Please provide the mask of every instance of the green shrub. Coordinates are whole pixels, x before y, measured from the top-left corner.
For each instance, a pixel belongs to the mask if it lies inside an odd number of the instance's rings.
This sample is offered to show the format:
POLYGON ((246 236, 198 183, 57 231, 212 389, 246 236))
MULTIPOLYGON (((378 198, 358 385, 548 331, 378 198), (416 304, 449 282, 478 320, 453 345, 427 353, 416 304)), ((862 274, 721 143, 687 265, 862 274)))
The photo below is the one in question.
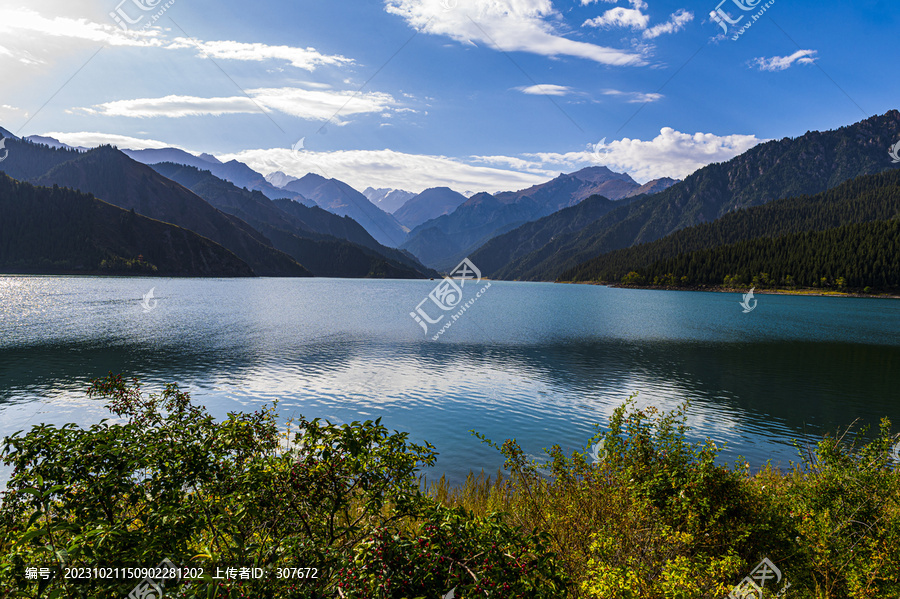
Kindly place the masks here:
POLYGON ((715 443, 689 441, 688 405, 670 413, 638 407, 633 398, 615 410, 605 430, 598 429, 592 454, 551 447, 540 460, 528 458, 513 438, 499 445, 477 435, 505 455, 504 472, 493 479, 471 475, 463 486, 450 487, 443 479, 426 491, 419 470, 436 462, 433 446, 411 444, 405 434, 388 431, 378 420, 340 425, 300 418, 283 429, 273 408, 214 419, 173 384, 159 394, 143 395, 138 382, 111 376, 93 383, 89 395, 106 399, 115 418, 89 427, 40 425, 6 438, 2 461, 13 469, 0 505, 0 597, 126 597, 137 581, 37 581, 24 578, 26 566, 154 566, 166 558, 181 566, 283 568, 316 567, 316 580, 216 581, 208 575, 166 590, 171 597, 404 599, 454 597, 621 599, 721 599, 765 557, 778 565, 791 596, 824 599, 877 599, 900 596, 900 472, 889 455, 895 442, 886 419, 874 436, 864 431, 826 437, 784 473, 769 466, 753 474, 745 461, 731 468, 721 463, 715 443))
POLYGON ((719 450, 712 441, 689 442, 686 420, 688 405, 668 414, 652 408, 638 409, 633 398, 615 410, 607 428, 594 436, 596 463, 588 464, 589 454, 577 452, 565 457, 558 446, 547 450, 544 460, 530 460, 513 439, 499 446, 480 436, 505 455, 508 474, 492 480, 472 477, 459 490, 437 485, 431 492, 447 505, 464 505, 477 514, 501 508, 507 521, 524 529, 547 533, 548 547, 557 555, 575 584, 570 597, 630 599, 721 599, 766 557, 781 567, 792 597, 873 599, 900 595, 900 486, 900 470, 891 466, 888 449, 897 441, 890 436, 890 422, 883 422, 878 435, 866 442, 862 430, 852 440, 828 436, 786 474, 767 466, 753 475, 746 461, 731 469, 718 460, 719 450))
POLYGON ((529 599, 533 597, 566 597, 567 578, 541 536, 526 534, 503 522, 498 513, 485 518, 472 518, 465 510, 435 506, 424 513, 413 531, 406 533, 382 528, 374 532, 371 537, 356 547, 352 557, 339 574, 341 596, 354 599, 378 599, 392 597, 443 597, 452 590, 457 597, 492 597, 506 599, 529 599))
POLYGON ((890 451, 893 441, 888 420, 882 420, 878 436, 865 443, 865 430, 840 436, 827 436, 812 450, 803 451, 803 467, 794 473, 785 492, 797 537, 795 548, 803 568, 798 574, 816 597, 849 597, 864 599, 900 596, 900 471, 891 462, 890 451))
POLYGON ((2 460, 14 468, 0 507, 0 596, 118 598, 127 596, 138 580, 72 582, 57 576, 49 585, 25 578, 25 567, 40 565, 100 567, 107 566, 156 566, 165 558, 182 567, 206 566, 206 575, 168 590, 168 597, 333 597, 344 592, 341 584, 358 596, 401 597, 375 577, 352 577, 350 572, 368 572, 377 564, 375 551, 388 552, 393 569, 415 563, 420 576, 403 583, 421 582, 435 592, 451 581, 461 589, 489 589, 499 598, 498 585, 526 595, 533 589, 564 589, 565 580, 539 536, 517 531, 495 518, 476 519, 465 511, 442 508, 420 491, 419 468, 435 463, 434 447, 410 444, 405 433, 390 433, 378 420, 340 425, 300 418, 284 433, 273 409, 230 415, 218 422, 173 384, 159 394, 143 395, 138 382, 112 376, 94 382, 88 394, 108 399, 108 409, 118 418, 87 427, 42 425, 6 438, 2 460), (286 567, 317 568, 317 580, 212 580, 213 567, 256 567, 271 573, 286 567), (435 541, 426 551, 420 539, 435 541))

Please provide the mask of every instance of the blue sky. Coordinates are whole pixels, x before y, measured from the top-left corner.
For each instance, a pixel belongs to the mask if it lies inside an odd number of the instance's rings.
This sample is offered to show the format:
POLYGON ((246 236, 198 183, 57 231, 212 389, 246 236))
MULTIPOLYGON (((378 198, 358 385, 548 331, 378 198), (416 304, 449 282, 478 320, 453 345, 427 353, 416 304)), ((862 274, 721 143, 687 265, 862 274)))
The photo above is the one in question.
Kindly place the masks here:
POLYGON ((893 63, 900 7, 889 1, 815 2, 728 0, 720 7, 740 27, 765 10, 735 41, 710 16, 719 0, 340 0, 275 0, 202 2, 187 0, 4 0, 0 8, 0 125, 20 135, 49 134, 75 146, 112 142, 124 148, 172 146, 242 160, 264 173, 279 169, 297 177, 311 171, 344 180, 360 189, 369 185, 418 191, 439 184, 466 191, 517 189, 584 166, 603 164, 643 181, 661 176, 684 177, 705 164, 729 159, 763 140, 842 126, 900 106, 900 86, 893 63), (116 13, 139 21, 126 32, 109 15, 116 13), (303 138, 303 150, 291 150, 303 138))

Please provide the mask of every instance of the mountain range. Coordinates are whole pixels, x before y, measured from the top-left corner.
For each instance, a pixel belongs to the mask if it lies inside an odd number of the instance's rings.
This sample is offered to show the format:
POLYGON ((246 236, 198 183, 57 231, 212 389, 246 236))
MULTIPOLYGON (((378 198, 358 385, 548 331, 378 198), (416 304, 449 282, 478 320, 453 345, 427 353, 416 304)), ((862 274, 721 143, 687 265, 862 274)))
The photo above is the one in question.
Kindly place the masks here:
POLYGON ((82 151, 88 151, 90 148, 79 146, 75 146, 75 147, 65 144, 54 138, 45 136, 32 135, 25 138, 24 139, 33 143, 47 145, 52 148, 59 149, 72 149, 82 151))
MULTIPOLYGON (((110 146, 101 146, 55 166, 40 176, 30 178, 29 182, 39 186, 50 187, 56 185, 86 192, 117 206, 160 221, 177 225, 201 235, 232 251, 260 276, 308 276, 310 272, 289 256, 275 249, 266 237, 243 221, 216 209, 182 186, 161 176, 147 166, 136 162, 110 146)), ((15 162, 8 166, 5 162, 0 165, 8 174, 16 176, 15 162)), ((17 161, 23 159, 28 153, 17 147, 15 155, 17 161)))
POLYGON ((295 194, 291 194, 267 181, 265 177, 245 164, 235 160, 223 163, 210 154, 202 154, 197 156, 176 148, 162 148, 164 149, 121 150, 127 155, 137 161, 151 166, 158 163, 165 162, 181 164, 209 171, 218 178, 228 181, 239 187, 260 191, 270 199, 293 199, 300 202, 306 202, 306 198, 295 194))
MULTIPOLYGON (((8 152, 0 168, 14 179, 44 188, 62 187, 77 190, 115 207, 196 233, 234 255, 253 274, 274 276, 433 277, 469 256, 486 276, 501 279, 556 280, 564 275, 579 280, 613 280, 637 269, 653 269, 676 263, 686 256, 751 242, 768 252, 770 247, 760 240, 770 234, 741 221, 743 212, 761 206, 791 198, 806 208, 829 205, 819 195, 860 177, 896 170, 886 153, 900 130, 900 112, 893 110, 846 127, 763 143, 728 161, 703 167, 682 181, 660 179, 641 185, 628 176, 600 166, 589 167, 516 192, 461 194, 443 186, 414 194, 400 190, 367 188, 363 194, 341 181, 310 173, 299 179, 276 171, 265 177, 239 161, 222 162, 210 155, 196 156, 175 148, 121 152, 108 146, 88 150, 71 148, 45 136, 22 141, 0 128, 8 152), (732 229, 708 229, 716 234, 696 233, 710 223, 732 229)), ((854 220, 863 210, 828 221, 814 207, 811 220, 837 226, 862 225, 852 232, 860 239, 881 239, 891 231, 854 220)), ((141 264, 120 245, 103 251, 117 255, 116 263, 141 264)), ((14 193, 36 199, 42 193, 18 186, 14 193)), ((781 237, 820 231, 779 229, 781 237)), ((790 241, 809 253, 808 239, 790 241)))
POLYGON ((382 188, 377 189, 368 187, 361 193, 374 204, 386 212, 393 213, 409 200, 418 194, 398 189, 382 188))
POLYGON ((253 270, 233 253, 220 245, 187 229, 145 217, 99 200, 92 195, 69 189, 40 187, 17 181, 0 173, 0 268, 4 273, 81 274, 236 277, 254 275, 253 270))
POLYGON ((269 174, 264 177, 267 182, 278 188, 282 187, 288 183, 297 179, 299 177, 294 177, 286 174, 280 171, 276 171, 269 174))
POLYGON ((712 164, 700 169, 682 181, 661 192, 621 205, 579 230, 556 237, 542 246, 515 258, 492 274, 495 278, 523 280, 556 280, 563 272, 604 253, 655 240, 686 227, 715 220, 734 210, 764 204, 776 199, 819 193, 855 177, 895 168, 887 154, 900 129, 900 111, 894 110, 833 131, 813 131, 796 138, 786 138, 761 144, 726 162, 712 164))
POLYGON ((893 226, 881 227, 885 221, 900 222, 900 169, 891 169, 877 174, 859 176, 822 193, 777 200, 759 206, 733 211, 714 221, 682 229, 658 240, 604 254, 561 274, 562 280, 617 282, 627 278, 652 283, 658 281, 681 285, 723 285, 727 276, 746 284, 765 284, 767 279, 780 284, 810 286, 820 283, 822 278, 832 281, 843 279, 845 285, 858 288, 869 286, 885 289, 900 282, 900 261, 894 249, 900 242, 893 226), (854 249, 835 250, 838 242, 812 243, 827 238, 826 233, 840 238, 854 234, 854 249))
MULTIPOLYGON (((179 164, 210 172, 214 176, 251 192, 260 192, 270 200, 288 199, 309 206, 319 206, 334 214, 351 217, 367 231, 375 242, 362 245, 383 254, 387 248, 403 247, 403 256, 417 257, 410 266, 421 271, 423 267, 417 259, 441 268, 448 268, 482 244, 518 225, 576 204, 595 192, 613 199, 620 199, 660 191, 675 182, 670 179, 660 179, 641 186, 625 174, 615 173, 604 167, 593 167, 570 174, 563 174, 552 181, 524 190, 496 194, 497 203, 481 194, 461 194, 445 187, 428 189, 418 194, 401 190, 368 188, 361 194, 344 182, 311 174, 299 179, 279 171, 264 176, 235 159, 225 163, 208 154, 194 155, 177 148, 122 150, 132 159, 152 167, 162 164, 179 164)), ((35 136, 32 141, 56 148, 73 149, 52 138, 35 136)), ((354 243, 361 240, 346 238, 354 243)))
POLYGON ((432 219, 417 226, 410 232, 408 240, 401 247, 409 250, 425 264, 438 269, 448 269, 495 237, 520 226, 576 204, 593 195, 601 195, 611 200, 625 200, 647 192, 660 191, 676 182, 671 179, 654 180, 642 186, 626 174, 616 173, 603 166, 585 168, 572 174, 562 174, 549 182, 516 192, 503 192, 496 194, 478 193, 464 202, 451 213, 432 219))
POLYGON ((379 243, 392 247, 399 247, 406 237, 407 231, 394 217, 373 204, 362 194, 347 184, 336 179, 327 179, 318 174, 310 173, 300 179, 290 182, 282 189, 299 194, 332 213, 342 216, 349 216, 362 225, 379 243))
POLYGON ((453 212, 468 199, 465 196, 446 187, 429 188, 410 198, 398 209, 392 214, 402 225, 412 228, 425 222, 453 212))
POLYGON ((495 277, 496 273, 507 265, 532 252, 541 248, 561 236, 576 233, 617 207, 619 203, 598 195, 594 195, 571 207, 563 209, 550 215, 523 225, 491 239, 472 253, 469 257, 479 268, 484 276, 495 277))
MULTIPOLYGON (((14 139, 6 139, 9 155, 0 165, 1 170, 15 179, 43 187, 64 187, 88 193, 126 210, 194 232, 230 251, 245 264, 247 273, 266 276, 310 276, 312 271, 321 276, 420 278, 435 275, 408 254, 381 246, 354 221, 336 216, 318 208, 310 208, 291 200, 278 200, 286 203, 281 207, 259 192, 240 188, 205 171, 179 165, 170 174, 177 179, 176 172, 181 172, 187 183, 193 169, 194 179, 189 182, 216 202, 216 206, 184 186, 108 145, 85 152, 14 139), (309 270, 297 258, 314 265, 309 270)), ((152 255, 152 248, 144 248, 143 255, 152 255)))
POLYGON ((318 276, 339 277, 375 276, 375 273, 391 273, 391 278, 418 278, 427 273, 431 276, 437 274, 427 270, 412 257, 398 250, 382 246, 360 225, 349 217, 340 217, 317 206, 309 207, 295 201, 285 199, 272 201, 260 192, 238 187, 211 174, 189 166, 161 162, 153 167, 160 174, 183 185, 220 210, 243 220, 267 236, 276 248, 290 255, 318 276), (342 261, 326 258, 324 254, 344 256, 342 261), (330 251, 322 252, 319 246, 326 241, 330 251))

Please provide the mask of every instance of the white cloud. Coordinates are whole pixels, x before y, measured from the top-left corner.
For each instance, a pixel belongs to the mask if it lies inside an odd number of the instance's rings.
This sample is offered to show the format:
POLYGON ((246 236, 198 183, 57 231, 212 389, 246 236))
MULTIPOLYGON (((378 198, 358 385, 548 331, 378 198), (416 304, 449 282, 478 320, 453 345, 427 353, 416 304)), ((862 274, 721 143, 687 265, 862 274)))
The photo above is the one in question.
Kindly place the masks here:
MULTIPOLYGON (((289 148, 254 149, 216 156, 223 161, 237 159, 263 174, 279 171, 299 178, 311 172, 342 180, 358 189, 370 186, 377 188, 399 188, 417 192, 436 186, 446 186, 459 191, 471 190, 492 192, 523 189, 548 180, 563 172, 572 172, 587 166, 602 164, 617 172, 626 172, 641 183, 661 177, 684 178, 703 166, 728 160, 764 141, 750 135, 718 135, 707 133, 686 134, 666 127, 653 140, 625 139, 605 143, 601 149, 593 147, 566 153, 540 152, 523 154, 519 156, 471 156, 466 159, 441 156, 408 154, 387 149, 326 152, 303 151, 295 153, 289 148)), ((179 147, 155 140, 92 132, 70 133, 51 132, 43 134, 73 146, 95 147, 100 144, 112 144, 124 149, 179 147)))
MULTIPOLYGON (((618 2, 618 0, 580 0, 582 6, 586 6, 600 2, 614 4, 618 2)), ((644 0, 629 0, 632 5, 635 9, 646 9, 648 5, 644 0)))
POLYGON ((439 0, 385 0, 386 12, 402 17, 413 28, 430 34, 445 36, 462 43, 483 43, 496 50, 528 52, 548 56, 569 56, 587 59, 604 64, 623 66, 637 66, 645 64, 641 56, 632 52, 568 39, 559 35, 553 22, 561 17, 553 7, 551 0, 458 0, 456 7, 446 11, 439 0))
POLYGON ((625 92, 617 90, 605 90, 602 94, 626 98, 627 103, 644 103, 657 101, 665 97, 661 94, 657 93, 629 92, 625 92))
POLYGON ((498 167, 503 167, 536 174, 541 173, 547 173, 543 166, 543 163, 532 159, 506 156, 472 156, 471 159, 476 162, 487 164, 498 167))
POLYGON ((398 188, 416 192, 435 186, 447 186, 459 191, 472 190, 493 192, 522 189, 546 181, 548 176, 468 164, 458 159, 443 156, 415 155, 389 150, 361 150, 320 153, 309 151, 294 153, 288 148, 247 150, 238 153, 216 156, 223 161, 237 159, 264 174, 279 171, 299 178, 310 172, 341 180, 360 190, 370 186, 377 188, 398 188))
POLYGON ((585 21, 583 25, 600 28, 621 27, 628 27, 641 30, 646 29, 649 23, 649 16, 642 13, 637 9, 632 9, 621 7, 617 7, 606 11, 603 15, 585 21))
POLYGON ((139 118, 162 117, 179 118, 188 116, 233 114, 259 112, 259 108, 247 97, 203 98, 188 96, 179 96, 171 95, 159 98, 147 98, 113 101, 97 105, 92 108, 81 109, 90 114, 97 114, 110 117, 126 117, 139 118))
POLYGON ((0 126, 1 126, 11 132, 17 127, 12 123, 18 123, 28 119, 29 113, 18 107, 7 104, 0 104, 0 126))
POLYGON ((1 8, 0 13, 0 34, 8 44, 11 37, 23 37, 30 41, 34 40, 35 35, 49 37, 78 39, 115 46, 162 46, 158 30, 138 31, 128 33, 113 24, 102 24, 89 21, 83 18, 77 19, 59 16, 48 18, 31 9, 17 8, 1 8))
MULTIPOLYGON (((1 8, 0 13, 0 35, 8 45, 11 39, 18 37, 30 43, 34 42, 36 37, 77 39, 111 46, 154 47, 172 50, 195 48, 203 55, 219 59, 259 62, 267 60, 282 60, 299 69, 313 71, 320 66, 333 66, 338 67, 353 64, 353 60, 340 55, 325 55, 312 48, 302 48, 286 46, 272 46, 261 43, 246 43, 235 41, 200 41, 180 37, 170 41, 165 38, 161 29, 157 27, 125 31, 112 23, 97 23, 81 18, 77 19, 60 16, 48 18, 33 10, 21 8, 1 8)), ((21 51, 13 52, 6 48, 0 48, 0 55, 22 55, 21 51)), ((25 54, 23 61, 39 62, 25 54)))
MULTIPOLYGON (((649 27, 650 19, 649 15, 644 12, 648 7, 647 3, 642 0, 630 0, 631 8, 617 7, 607 10, 601 15, 583 22, 583 26, 602 28, 622 27, 642 31, 644 39, 654 39, 664 34, 677 32, 684 28, 686 24, 692 21, 694 17, 693 13, 682 8, 671 15, 669 21, 649 27)), ((582 5, 590 5, 599 0, 581 0, 582 5)), ((618 0, 601 0, 610 3, 614 3, 618 0)))
POLYGON ((243 43, 235 41, 217 41, 197 42, 184 38, 178 38, 167 47, 171 49, 190 48, 197 48, 200 52, 200 56, 206 55, 215 59, 223 59, 262 62, 266 60, 277 59, 288 61, 294 67, 312 72, 319 66, 341 66, 353 64, 353 60, 340 55, 325 55, 320 53, 313 48, 301 48, 286 46, 271 46, 260 43, 243 43))
POLYGON ((248 90, 249 94, 264 107, 280 111, 286 114, 309 120, 328 121, 339 125, 346 123, 340 118, 359 114, 378 113, 394 109, 397 102, 390 94, 378 92, 355 93, 350 91, 337 91, 309 90, 298 88, 267 88, 248 90))
POLYGON ((530 86, 514 88, 526 94, 533 95, 562 96, 569 95, 572 91, 570 87, 551 84, 539 84, 530 86))
POLYGON ((750 64, 757 67, 760 71, 780 71, 788 69, 795 63, 808 65, 815 63, 817 51, 813 50, 799 50, 790 56, 766 58, 762 57, 754 59, 750 64))
POLYGON ((296 88, 262 88, 247 90, 250 97, 240 96, 204 98, 172 95, 159 98, 145 98, 113 101, 82 109, 89 114, 97 114, 105 116, 141 118, 158 117, 178 118, 190 116, 258 113, 262 110, 274 110, 303 119, 317 121, 329 121, 337 125, 347 124, 343 117, 360 114, 379 113, 393 109, 397 101, 387 93, 373 92, 355 94, 349 91, 331 91, 296 88))
POLYGON ((674 33, 683 29, 686 25, 694 19, 694 13, 681 9, 671 15, 668 22, 656 25, 648 29, 643 32, 643 37, 647 39, 653 39, 664 34, 674 33))
POLYGON ((7 104, 0 104, 0 113, 16 113, 18 114, 24 111, 20 108, 7 104))
POLYGON ((113 145, 123 149, 147 149, 173 148, 185 149, 177 145, 151 139, 144 139, 121 135, 92 132, 76 132, 72 133, 54 132, 40 133, 40 136, 51 137, 65 144, 76 147, 85 147, 92 148, 101 145, 113 145))
POLYGON ((524 154, 520 157, 505 157, 501 156, 477 157, 481 161, 496 166, 505 166, 531 172, 570 172, 591 165, 604 165, 615 171, 629 173, 636 181, 643 182, 662 177, 683 179, 700 168, 712 163, 726 161, 748 150, 763 141, 752 135, 734 135, 720 136, 708 133, 687 134, 665 127, 655 139, 646 141, 626 138, 604 144, 601 151, 592 148, 577 152, 562 153, 536 153, 524 154))

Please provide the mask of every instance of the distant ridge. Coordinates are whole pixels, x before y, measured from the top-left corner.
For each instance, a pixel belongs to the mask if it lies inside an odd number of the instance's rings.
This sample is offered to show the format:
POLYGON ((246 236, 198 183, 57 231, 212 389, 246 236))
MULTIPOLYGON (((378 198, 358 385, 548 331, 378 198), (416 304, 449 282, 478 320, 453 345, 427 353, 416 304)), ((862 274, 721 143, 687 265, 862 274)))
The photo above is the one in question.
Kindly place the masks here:
POLYGON ((311 173, 298 180, 288 183, 283 189, 297 193, 313 201, 323 208, 341 216, 349 216, 364 227, 378 242, 389 247, 399 247, 406 238, 407 231, 394 217, 376 206, 361 193, 345 183, 336 179, 327 179, 319 175, 311 173))
POLYGON ((298 179, 298 177, 290 176, 280 171, 276 171, 265 176, 266 181, 278 188, 283 188, 287 184, 298 179))
POLYGON ((158 163, 167 162, 186 165, 209 171, 218 178, 226 180, 240 187, 260 191, 271 200, 285 198, 305 202, 305 198, 296 194, 292 194, 269 183, 263 175, 255 171, 245 164, 236 160, 223 163, 209 154, 194 155, 182 150, 174 148, 162 148, 164 149, 122 150, 126 155, 137 161, 151 166, 158 163))
POLYGON ((392 214, 404 205, 409 200, 416 196, 417 194, 403 190, 386 188, 375 189, 371 187, 367 187, 362 193, 374 204, 383 210, 392 214))
POLYGON ((211 174, 193 167, 168 163, 161 163, 153 166, 162 175, 180 183, 206 200, 215 207, 248 223, 267 236, 275 247, 291 256, 317 276, 338 277, 363 277, 390 276, 394 278, 422 278, 435 275, 412 257, 395 249, 382 246, 360 225, 350 218, 337 216, 317 206, 309 207, 291 200, 270 200, 260 192, 240 188, 211 174))
POLYGON ((467 198, 447 187, 437 187, 428 189, 406 201, 401 207, 394 212, 394 216, 402 225, 412 228, 429 220, 451 213, 462 204, 466 202, 467 198))
POLYGON ((657 190, 667 187, 674 179, 661 179, 641 186, 627 174, 615 172, 604 166, 587 167, 571 174, 562 174, 550 181, 515 192, 503 192, 492 195, 484 193, 475 194, 449 214, 443 215, 420 224, 413 229, 403 247, 410 250, 427 265, 440 269, 451 268, 463 257, 467 256, 495 237, 523 225, 577 204, 593 195, 600 195, 611 200, 621 200, 643 192, 640 189, 657 190))

